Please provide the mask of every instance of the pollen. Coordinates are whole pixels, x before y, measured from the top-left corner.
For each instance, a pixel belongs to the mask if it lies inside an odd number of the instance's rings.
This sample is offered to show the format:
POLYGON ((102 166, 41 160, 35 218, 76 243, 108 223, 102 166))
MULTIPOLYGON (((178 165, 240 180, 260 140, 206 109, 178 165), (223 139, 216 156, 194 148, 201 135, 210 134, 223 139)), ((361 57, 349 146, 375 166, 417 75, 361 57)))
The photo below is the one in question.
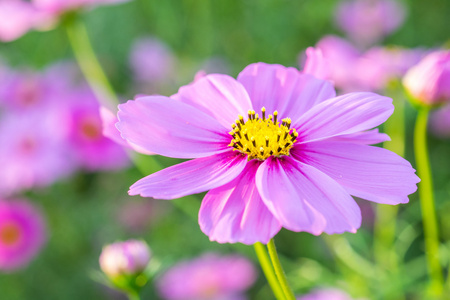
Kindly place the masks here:
POLYGON ((271 115, 267 115, 264 106, 261 110, 261 117, 253 110, 248 110, 248 119, 244 122, 244 117, 240 115, 234 124, 231 125, 232 129, 229 133, 233 138, 229 146, 242 153, 247 155, 249 160, 255 159, 264 160, 271 156, 287 156, 298 136, 298 134, 295 129, 291 129, 291 119, 287 118, 281 120, 281 124, 278 120, 278 112, 276 111, 271 115))

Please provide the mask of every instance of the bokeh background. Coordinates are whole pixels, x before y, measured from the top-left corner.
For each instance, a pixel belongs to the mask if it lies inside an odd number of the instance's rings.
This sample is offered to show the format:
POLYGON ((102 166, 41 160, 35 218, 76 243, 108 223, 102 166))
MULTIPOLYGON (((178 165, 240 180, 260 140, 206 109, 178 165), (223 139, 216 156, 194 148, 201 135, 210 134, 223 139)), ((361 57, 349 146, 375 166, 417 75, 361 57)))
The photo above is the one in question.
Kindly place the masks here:
MULTIPOLYGON (((191 82, 198 70, 205 69, 209 72, 225 72, 234 77, 248 64, 260 61, 298 67, 299 57, 306 48, 314 45, 326 34, 343 35, 333 21, 337 0, 250 0, 246 1, 224 0, 167 0, 163 1, 135 0, 119 5, 98 7, 83 14, 92 44, 113 86, 123 101, 154 88, 156 92, 168 95, 175 93, 179 86, 191 82), (165 84, 155 87, 154 82, 135 82, 129 62, 133 43, 143 37, 155 37, 165 43, 175 57, 173 74, 165 84)), ((195 257, 204 252, 241 253, 257 263, 252 246, 211 243, 198 227, 197 214, 203 194, 172 201, 153 200, 127 196, 128 187, 143 175, 140 171, 131 166, 120 171, 108 172, 80 172, 49 187, 22 193, 41 207, 46 217, 49 230, 49 239, 41 253, 24 269, 10 273, 0 273, 0 299, 122 299, 121 295, 93 280, 93 273, 99 269, 98 258, 104 244, 135 237, 144 239, 150 246, 157 262, 166 267, 179 260, 195 257)), ((371 299, 395 299, 394 291, 401 282, 408 294, 408 299, 419 299, 426 285, 426 266, 423 254, 422 229, 418 199, 415 193, 410 198, 410 203, 401 206, 398 218, 396 247, 403 263, 396 277, 385 271, 389 266, 373 268, 372 261, 376 255, 373 245, 373 230, 374 210, 371 204, 363 204, 363 225, 357 234, 315 237, 307 233, 294 233, 282 229, 276 239, 282 261, 294 288, 299 294, 317 286, 332 286, 342 288, 355 297, 371 299)), ((401 1, 407 9, 407 16, 403 25, 380 44, 432 48, 442 47, 450 42, 450 3, 446 0, 412 1, 401 1)), ((64 28, 58 27, 50 31, 42 32, 33 31, 13 42, 0 44, 0 57, 9 65, 16 68, 40 70, 57 61, 75 61, 64 28)), ((450 140, 430 136, 430 148, 441 234, 443 241, 443 265, 448 265, 450 244, 450 224, 450 140)), ((138 156, 146 166, 145 172, 150 173, 179 161, 167 158, 138 156)), ((258 281, 248 293, 250 299, 272 299, 272 295, 261 272, 258 281)), ((406 110, 407 147, 405 156, 414 165, 412 149, 412 130, 415 112, 408 104, 406 110)), ((158 299, 151 283, 143 291, 142 299, 158 299)))

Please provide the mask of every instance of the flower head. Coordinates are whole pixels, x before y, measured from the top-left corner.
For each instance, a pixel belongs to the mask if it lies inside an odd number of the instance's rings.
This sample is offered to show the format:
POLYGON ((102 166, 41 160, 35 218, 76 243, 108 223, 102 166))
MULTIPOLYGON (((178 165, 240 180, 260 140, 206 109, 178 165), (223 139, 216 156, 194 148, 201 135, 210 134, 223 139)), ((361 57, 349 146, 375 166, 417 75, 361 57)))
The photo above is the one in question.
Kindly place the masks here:
POLYGON ((405 9, 398 1, 390 0, 347 0, 340 3, 336 12, 336 21, 339 27, 355 42, 360 45, 365 46, 370 45, 377 42, 387 35, 396 30, 402 24, 405 17, 405 9))
POLYGON ((254 267, 246 258, 234 255, 224 256, 220 256, 213 254, 207 254, 190 261, 181 262, 170 269, 158 280, 157 287, 160 295, 167 300, 242 300, 246 299, 243 295, 244 291, 250 287, 254 282, 256 278, 256 272, 254 267))
POLYGON ((403 79, 403 84, 407 91, 415 101, 424 105, 437 105, 450 102, 450 51, 435 51, 426 56, 416 65, 409 70, 403 79))
POLYGON ((2 199, 0 202, 0 271, 10 271, 24 266, 30 262, 33 257, 37 254, 42 247, 46 239, 46 231, 44 219, 39 211, 30 203, 24 200, 9 200, 7 201, 2 199))
POLYGON ((150 250, 145 242, 138 240, 130 240, 123 242, 117 242, 104 247, 99 259, 100 267, 105 274, 112 278, 123 275, 135 275, 140 273, 145 270, 150 260, 151 256, 150 250))
POLYGON ((151 152, 171 157, 194 159, 152 174, 136 182, 130 189, 129 194, 162 199, 171 199, 210 190, 203 200, 199 215, 200 228, 212 239, 219 242, 266 243, 283 227, 293 231, 305 231, 313 234, 355 232, 361 223, 361 212, 350 194, 375 202, 393 204, 409 202, 407 195, 413 193, 419 180, 408 162, 394 153, 367 144, 386 140, 386 136, 370 129, 382 124, 393 111, 392 100, 372 93, 353 93, 337 97, 331 83, 283 66, 258 63, 245 67, 236 80, 226 75, 215 74, 207 75, 182 88, 173 97, 151 96, 137 98, 119 106, 117 127, 125 139, 151 152))

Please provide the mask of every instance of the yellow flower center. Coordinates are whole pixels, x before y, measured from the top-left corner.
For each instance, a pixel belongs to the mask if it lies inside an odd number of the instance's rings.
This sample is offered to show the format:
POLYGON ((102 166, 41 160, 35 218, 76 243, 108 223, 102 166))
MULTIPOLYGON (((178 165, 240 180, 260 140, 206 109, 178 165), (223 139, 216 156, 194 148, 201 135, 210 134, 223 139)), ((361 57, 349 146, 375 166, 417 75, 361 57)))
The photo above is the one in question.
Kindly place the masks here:
POLYGON ((248 120, 244 123, 244 117, 240 115, 236 123, 231 125, 233 129, 230 133, 233 138, 229 146, 243 153, 248 155, 248 160, 256 159, 260 160, 264 160, 271 156, 278 156, 289 155, 289 152, 298 136, 298 134, 295 129, 290 129, 291 121, 289 118, 282 119, 281 123, 277 121, 278 113, 277 111, 266 117, 266 111, 263 106, 261 119, 253 110, 248 110, 248 120))
POLYGON ((19 241, 20 237, 21 237, 21 232, 17 225, 16 225, 12 223, 7 223, 0 227, 0 243, 6 245, 12 245, 19 241))

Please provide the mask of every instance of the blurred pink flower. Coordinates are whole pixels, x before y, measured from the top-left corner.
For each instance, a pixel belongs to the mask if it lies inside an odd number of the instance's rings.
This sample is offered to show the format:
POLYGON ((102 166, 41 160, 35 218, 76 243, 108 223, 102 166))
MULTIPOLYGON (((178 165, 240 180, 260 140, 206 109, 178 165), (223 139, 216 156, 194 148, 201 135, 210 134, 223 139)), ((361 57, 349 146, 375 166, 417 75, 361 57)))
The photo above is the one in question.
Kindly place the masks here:
POLYGON ((138 240, 129 240, 122 242, 117 242, 112 244, 106 245, 103 249, 99 259, 100 267, 105 274, 112 278, 123 275, 135 275, 144 271, 150 261, 151 255, 150 249, 144 241, 138 240))
POLYGON ((193 83, 180 88, 177 94, 171 97, 147 96, 119 105, 118 128, 125 139, 149 151, 169 157, 194 159, 168 168, 143 178, 130 187, 129 194, 160 199, 172 199, 210 190, 203 200, 199 215, 201 230, 213 241, 250 244, 257 242, 266 243, 283 227, 293 231, 305 231, 313 234, 355 232, 361 223, 361 211, 349 194, 379 203, 396 204, 408 202, 408 195, 415 191, 418 179, 408 161, 387 150, 367 145, 379 133, 368 130, 383 123, 393 112, 392 100, 372 93, 354 93, 337 97, 331 83, 283 66, 258 63, 247 66, 236 80, 229 76, 218 74, 207 75, 193 83), (256 114, 254 109, 263 110, 261 115, 256 114))
POLYGON ((319 60, 319 56, 315 56, 316 60, 323 61, 326 61, 329 71, 329 78, 337 87, 345 92, 358 91, 379 91, 385 89, 390 80, 400 79, 410 67, 417 63, 427 52, 421 49, 406 49, 399 47, 375 47, 370 49, 364 53, 359 52, 356 48, 347 41, 341 38, 333 36, 326 36, 317 43, 317 47, 323 54, 323 58, 319 60))
POLYGON ((324 56, 321 49, 317 48, 310 47, 305 50, 306 57, 305 64, 304 62, 303 72, 307 74, 311 74, 317 78, 326 80, 330 79, 330 64, 328 60, 324 56))
POLYGON ((73 94, 66 96, 72 98, 71 102, 68 106, 69 124, 69 134, 68 139, 74 154, 74 158, 81 167, 91 171, 118 169, 129 165, 129 161, 128 156, 122 146, 109 138, 103 135, 102 120, 100 114, 100 106, 92 92, 88 88, 79 87, 77 91, 72 91, 73 94))
POLYGON ((326 289, 317 289, 309 293, 309 294, 298 297, 297 296, 297 300, 352 300, 353 298, 351 297, 346 293, 342 291, 337 289, 328 288, 326 289))
POLYGON ((411 68, 406 74, 403 79, 403 85, 412 98, 418 102, 427 105, 437 105, 450 102, 450 51, 446 50, 447 51, 434 51, 426 56, 416 65, 411 68))
POLYGON ((336 21, 338 25, 348 36, 352 40, 357 44, 363 46, 369 46, 379 41, 387 35, 396 30, 403 22, 405 18, 405 8, 400 2, 393 0, 347 0, 341 2, 337 8, 336 13, 336 21))
POLYGON ((74 170, 74 165, 73 161, 69 155, 68 145, 65 141, 65 126, 60 121, 57 106, 52 110, 48 109, 41 111, 37 111, 26 113, 12 113, 3 115, 0 121, 0 164, 2 167, 2 172, 0 172, 0 195, 10 194, 25 189, 45 186, 50 184, 62 177, 66 176, 74 170))
POLYGON ((39 14, 32 4, 28 2, 19 0, 2 0, 0 3, 0 40, 5 42, 12 41, 20 37, 30 30, 35 27, 40 18, 39 14))
POLYGON ((130 1, 128 0, 33 0, 29 1, 23 0, 0 0, 0 41, 7 42, 12 41, 20 37, 32 29, 37 29, 41 30, 50 29, 57 23, 60 16, 68 11, 79 9, 86 7, 91 7, 96 5, 111 4, 130 1))
POLYGON ((129 62, 135 78, 139 81, 148 83, 157 82, 161 83, 167 80, 174 75, 175 65, 175 56, 167 45, 162 41, 154 37, 144 37, 146 38, 141 38, 133 43, 130 55, 129 62))
POLYGON ((160 277, 157 283, 157 288, 160 295, 163 299, 170 300, 242 300, 247 299, 243 293, 256 281, 256 271, 252 264, 245 258, 237 255, 219 256, 215 254, 206 254, 191 261, 185 261, 177 264, 160 277))
POLYGON ((0 199, 0 271, 11 271, 25 266, 35 257, 42 247, 46 240, 46 228, 44 220, 39 210, 30 203, 24 200, 8 200, 0 199))
POLYGON ((316 48, 322 52, 323 57, 328 63, 329 79, 334 82, 335 86, 347 92, 358 90, 358 85, 357 78, 355 74, 355 67, 361 54, 356 48, 347 41, 337 36, 328 35, 324 37, 317 43, 316 48))
POLYGON ((450 105, 446 105, 446 106, 435 111, 431 113, 430 120, 430 130, 437 136, 443 138, 450 138, 450 105))
POLYGON ((134 199, 131 201, 127 201, 118 209, 117 216, 118 220, 125 229, 132 232, 143 232, 147 230, 151 225, 159 220, 165 216, 169 208, 168 203, 160 201, 156 202, 150 199, 142 198, 142 201, 134 199))

